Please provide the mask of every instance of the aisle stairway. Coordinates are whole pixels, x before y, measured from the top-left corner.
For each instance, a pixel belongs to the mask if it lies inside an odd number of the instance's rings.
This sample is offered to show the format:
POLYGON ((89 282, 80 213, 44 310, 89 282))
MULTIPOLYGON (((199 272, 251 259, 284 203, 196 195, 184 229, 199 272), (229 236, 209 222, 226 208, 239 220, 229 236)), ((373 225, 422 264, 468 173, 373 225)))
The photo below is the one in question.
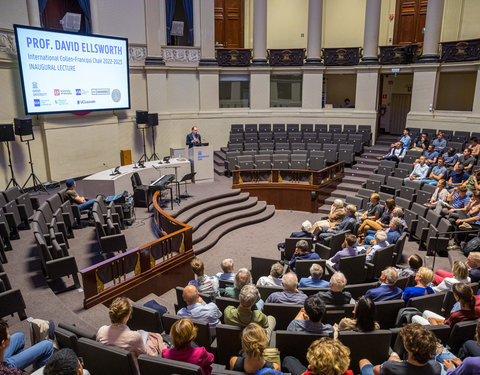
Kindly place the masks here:
POLYGON ((193 202, 183 207, 171 215, 174 218, 193 227, 193 247, 195 254, 199 254, 209 249, 215 245, 222 236, 235 229, 267 220, 273 216, 275 212, 274 206, 265 204, 267 203, 259 200, 255 197, 250 197, 248 193, 241 193, 239 189, 235 189, 222 194, 217 195, 193 202))

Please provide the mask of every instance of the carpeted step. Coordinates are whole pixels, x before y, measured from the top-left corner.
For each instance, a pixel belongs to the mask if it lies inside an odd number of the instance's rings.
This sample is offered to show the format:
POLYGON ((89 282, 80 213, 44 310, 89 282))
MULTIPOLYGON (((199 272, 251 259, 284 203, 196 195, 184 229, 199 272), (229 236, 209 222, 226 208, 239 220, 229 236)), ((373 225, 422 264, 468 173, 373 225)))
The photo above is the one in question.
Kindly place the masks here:
POLYGON ((357 158, 357 163, 355 164, 372 165, 378 166, 379 162, 376 158, 357 158))
POLYGON ((215 155, 214 158, 214 164, 215 166, 219 166, 224 167, 224 159, 222 159, 219 157, 215 155))
POLYGON ((373 152, 371 153, 363 153, 361 157, 357 158, 357 162, 359 160, 370 160, 380 162, 375 158, 379 157, 383 157, 386 153, 377 152, 373 152))
POLYGON ((217 216, 209 220, 206 224, 201 226, 192 236, 192 244, 194 245, 202 241, 214 230, 218 227, 222 226, 231 222, 235 220, 252 216, 256 215, 264 211, 266 207, 266 202, 257 202, 257 204, 251 207, 245 208, 246 209, 241 208, 236 211, 232 212, 228 212, 222 215, 217 216))
POLYGON ((196 255, 200 254, 206 251, 215 245, 221 237, 235 229, 265 221, 269 219, 274 216, 275 212, 275 207, 272 205, 268 205, 264 202, 259 202, 258 205, 264 205, 263 210, 256 214, 251 216, 231 220, 215 228, 205 239, 198 243, 193 246, 194 251, 196 255))
POLYGON ((349 175, 345 175, 343 179, 342 178, 342 182, 344 182, 352 184, 358 184, 359 188, 360 188, 363 183, 364 183, 366 179, 363 177, 353 176, 349 175))
POLYGON ((342 181, 340 184, 338 184, 336 188, 340 190, 355 192, 355 193, 362 187, 358 184, 354 183, 350 183, 342 181))
POLYGON ((210 211, 218 208, 236 204, 247 201, 249 197, 249 193, 240 193, 235 195, 223 197, 210 201, 199 203, 193 207, 177 216, 177 220, 181 221, 183 223, 194 226, 191 223, 195 218, 209 212, 210 211))
POLYGON ((226 151, 225 151, 222 149, 214 151, 214 156, 217 156, 223 160, 225 160, 226 156, 226 151))
POLYGON ((381 145, 376 144, 378 145, 368 146, 364 148, 364 153, 383 152, 388 151, 390 148, 390 143, 388 146, 380 144, 381 145))
POLYGON ((366 179, 374 172, 363 170, 354 169, 348 168, 344 168, 345 176, 351 176, 360 177, 366 179))
POLYGON ((171 217, 176 218, 183 213, 202 204, 213 201, 215 200, 233 196, 241 194, 240 193, 240 189, 233 189, 224 193, 216 195, 209 196, 206 198, 195 200, 175 211, 170 214, 171 217))
POLYGON ((135 302, 135 303, 143 306, 145 303, 153 299, 154 300, 158 300, 159 296, 153 293, 151 293, 146 296, 136 301, 135 302))
POLYGON ((376 170, 378 168, 378 164, 373 165, 371 164, 362 164, 358 163, 353 166, 352 169, 359 170, 368 171, 372 172, 376 170))
POLYGON ((344 199, 348 196, 355 195, 351 193, 353 192, 352 191, 337 189, 333 191, 332 192, 330 196, 331 197, 344 199))
POLYGON ((231 214, 254 207, 258 201, 258 197, 250 197, 248 193, 243 193, 240 195, 245 195, 247 199, 226 205, 213 208, 201 214, 196 216, 187 223, 193 227, 192 233, 194 233, 205 225, 209 225, 209 222, 220 216, 231 214))

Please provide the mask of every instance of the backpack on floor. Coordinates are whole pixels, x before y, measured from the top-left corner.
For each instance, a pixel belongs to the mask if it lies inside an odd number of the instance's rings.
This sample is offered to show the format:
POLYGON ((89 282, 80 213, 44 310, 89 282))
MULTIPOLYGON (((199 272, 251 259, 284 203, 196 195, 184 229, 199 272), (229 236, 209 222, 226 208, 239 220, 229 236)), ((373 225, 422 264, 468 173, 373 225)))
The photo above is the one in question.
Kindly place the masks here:
POLYGON ((480 251, 480 237, 475 237, 466 243, 463 248, 462 251, 467 258, 470 253, 471 252, 480 251))

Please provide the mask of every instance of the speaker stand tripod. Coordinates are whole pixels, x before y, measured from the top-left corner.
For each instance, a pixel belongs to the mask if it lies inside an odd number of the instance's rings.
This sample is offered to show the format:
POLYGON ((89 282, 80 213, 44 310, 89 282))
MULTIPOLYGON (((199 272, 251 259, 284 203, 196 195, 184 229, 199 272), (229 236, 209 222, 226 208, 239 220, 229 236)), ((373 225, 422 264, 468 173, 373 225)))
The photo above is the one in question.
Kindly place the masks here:
POLYGON ((148 158, 146 154, 146 143, 145 128, 140 128, 138 129, 142 131, 143 145, 143 153, 139 160, 138 159, 138 163, 142 161, 144 162, 148 161, 148 158))
POLYGON ((9 162, 8 166, 10 170, 11 174, 11 178, 6 188, 7 190, 12 184, 12 187, 19 187, 21 190, 21 187, 16 180, 14 174, 12 162, 11 158, 11 154, 10 150, 9 143, 8 141, 5 141, 8 153, 8 162, 9 162))
POLYGON ((23 190, 30 180, 31 179, 32 180, 33 188, 36 191, 42 190, 43 191, 47 193, 48 193, 47 189, 45 187, 41 182, 39 178, 35 175, 33 167, 33 163, 31 154, 30 141, 32 140, 23 140, 21 137, 21 141, 27 143, 28 152, 29 156, 29 161, 31 172, 27 180, 22 187, 23 190))
POLYGON ((153 149, 153 153, 148 160, 150 161, 155 160, 160 160, 159 156, 156 154, 155 143, 155 126, 152 126, 152 139, 153 149))

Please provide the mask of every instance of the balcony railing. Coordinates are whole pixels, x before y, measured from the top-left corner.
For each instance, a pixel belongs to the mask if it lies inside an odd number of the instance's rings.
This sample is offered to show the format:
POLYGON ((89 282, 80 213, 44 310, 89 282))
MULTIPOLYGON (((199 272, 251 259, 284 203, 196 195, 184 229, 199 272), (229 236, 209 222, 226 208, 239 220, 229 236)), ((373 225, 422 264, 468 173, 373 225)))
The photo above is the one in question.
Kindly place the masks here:
POLYGON ((480 60, 480 39, 471 39, 467 40, 446 42, 441 42, 442 49, 440 62, 454 62, 467 61, 480 60))
POLYGON ((353 47, 349 48, 322 48, 322 56, 324 61, 324 65, 329 66, 350 66, 358 64, 362 55, 362 47, 353 47))
POLYGON ((380 46, 379 63, 383 65, 394 64, 406 64, 415 63, 418 59, 419 55, 421 54, 421 50, 420 46, 416 44, 410 45, 400 45, 380 46))
POLYGON ((304 64, 305 56, 305 49, 299 48, 301 49, 269 49, 267 55, 268 55, 268 59, 270 66, 301 66, 304 64))
POLYGON ((251 62, 251 49, 217 49, 216 51, 217 57, 217 61, 219 66, 232 66, 245 67, 250 66, 251 62))

